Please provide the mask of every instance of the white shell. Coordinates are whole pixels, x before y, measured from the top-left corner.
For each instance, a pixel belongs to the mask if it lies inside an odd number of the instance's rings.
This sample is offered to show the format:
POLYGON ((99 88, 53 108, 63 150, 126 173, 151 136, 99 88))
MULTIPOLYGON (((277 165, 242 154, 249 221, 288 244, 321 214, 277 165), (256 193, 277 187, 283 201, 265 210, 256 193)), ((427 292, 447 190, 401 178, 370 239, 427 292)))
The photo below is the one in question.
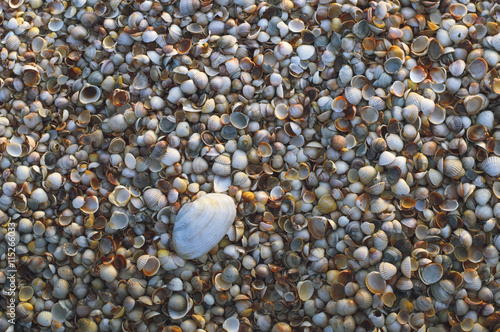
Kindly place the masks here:
POLYGON ((362 98, 362 93, 360 89, 352 87, 346 87, 345 92, 345 97, 348 102, 353 105, 358 105, 360 102, 362 98))
POLYGON ((396 157, 394 154, 389 151, 385 151, 383 152, 382 152, 379 158, 379 165, 381 166, 385 166, 389 165, 395 161, 396 157))
POLYGON ((173 233, 173 245, 177 254, 183 258, 188 259, 199 257, 209 252, 222 239, 229 229, 233 222, 236 216, 236 210, 234 202, 230 196, 222 194, 207 194, 190 203, 183 205, 176 218, 173 233))
POLYGON ((248 159, 247 154, 243 151, 238 149, 233 153, 232 158, 232 167, 239 170, 245 170, 248 165, 248 159))
POLYGON ((457 44, 467 38, 469 32, 466 26, 457 24, 450 28, 448 32, 450 38, 453 42, 457 44))
POLYGON ((240 324, 239 320, 235 317, 229 317, 223 324, 223 329, 229 332, 237 332, 239 329, 240 324))
POLYGON ((303 60, 307 60, 311 58, 314 55, 315 51, 315 47, 312 45, 302 45, 297 48, 297 53, 300 59, 303 60))
POLYGON ((37 317, 37 322, 40 326, 49 327, 51 324, 53 319, 52 317, 52 313, 48 311, 43 311, 39 313, 37 317))
POLYGON ((158 33, 156 31, 152 30, 148 30, 143 33, 142 38, 143 42, 148 43, 155 41, 158 37, 158 33))
POLYGON ((164 155, 161 159, 161 162, 167 166, 171 166, 180 161, 181 160, 181 156, 180 153, 177 149, 171 148, 169 147, 164 155))

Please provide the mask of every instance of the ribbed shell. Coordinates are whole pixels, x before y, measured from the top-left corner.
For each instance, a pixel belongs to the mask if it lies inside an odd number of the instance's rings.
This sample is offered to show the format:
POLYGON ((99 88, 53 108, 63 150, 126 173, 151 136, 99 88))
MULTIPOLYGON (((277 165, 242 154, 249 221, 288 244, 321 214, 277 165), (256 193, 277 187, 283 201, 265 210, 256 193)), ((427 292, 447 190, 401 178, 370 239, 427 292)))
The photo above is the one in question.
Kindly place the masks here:
POLYGON ((360 102, 362 98, 362 93, 360 89, 352 87, 346 87, 344 95, 346 99, 350 104, 354 105, 358 105, 360 102))
POLYGON ((151 256, 149 255, 141 255, 137 260, 137 268, 138 270, 142 270, 148 261, 151 256))
POLYGON ((236 210, 234 202, 230 196, 222 194, 207 194, 190 203, 183 205, 176 218, 173 233, 173 246, 178 255, 186 259, 192 259, 203 255, 209 252, 224 236, 233 222, 236 216, 236 210))
POLYGON ((457 44, 467 38, 469 32, 466 26, 464 25, 457 24, 453 26, 448 30, 448 31, 450 39, 455 43, 457 44))
POLYGON ((496 177, 500 176, 500 157, 496 156, 491 156, 482 162, 481 166, 482 168, 489 176, 496 177))
POLYGON ((239 170, 245 170, 248 165, 248 158, 247 154, 243 151, 238 149, 233 153, 232 158, 232 167, 239 170))
POLYGON ((167 205, 167 199, 159 189, 149 189, 144 192, 143 197, 146 204, 151 210, 158 211, 162 208, 167 205))
POLYGON ((181 160, 181 156, 179 151, 177 149, 171 148, 167 148, 167 150, 161 159, 161 162, 167 166, 171 166, 180 161, 181 160))
POLYGON ((215 159, 215 163, 213 165, 212 170, 214 174, 222 176, 226 176, 230 175, 231 171, 231 159, 228 154, 221 154, 215 159))
POLYGON ((395 161, 396 157, 394 154, 388 151, 383 151, 385 152, 382 152, 379 158, 379 165, 381 166, 385 166, 389 165, 395 161))
POLYGON ((110 130, 114 132, 123 132, 128 126, 129 125, 122 114, 117 114, 109 119, 108 124, 110 130))
POLYGON ((381 198, 377 198, 377 199, 371 201, 370 206, 370 208, 371 212, 376 213, 380 213, 386 210, 386 209, 389 205, 389 203, 388 201, 381 198))
POLYGON ((142 172, 147 171, 151 162, 151 161, 149 158, 139 157, 137 158, 136 159, 136 163, 135 170, 138 172, 142 172))
POLYGON ((370 184, 375 178, 377 174, 377 172, 375 168, 371 166, 365 166, 361 168, 360 168, 358 172, 359 178, 362 183, 366 185, 370 184))
POLYGON ((393 264, 385 262, 382 262, 379 267, 380 274, 385 280, 389 280, 397 273, 397 269, 393 264))
POLYGON ((179 5, 180 14, 183 16, 188 16, 193 15, 196 11, 201 5, 199 0, 180 0, 179 5))
POLYGON ((70 287, 69 282, 61 278, 54 284, 54 288, 52 293, 55 298, 59 299, 63 299, 68 295, 70 287))
POLYGON ((370 308, 373 302, 373 297, 371 293, 368 290, 364 289, 360 289, 356 294, 354 298, 354 300, 358 305, 361 309, 365 309, 370 308))
POLYGON ((207 161, 201 157, 196 157, 193 161, 192 167, 194 172, 197 174, 200 174, 204 172, 208 169, 209 166, 207 161))
POLYGON ((444 164, 444 173, 445 175, 453 178, 459 175, 463 169, 463 167, 461 161, 456 157, 450 156, 445 159, 444 164))
POLYGON ((411 277, 411 258, 409 257, 407 257, 402 261, 400 269, 403 274, 403 275, 409 278, 411 277))
POLYGON ((91 319, 85 318, 83 318, 78 320, 77 325, 82 332, 96 332, 99 330, 97 324, 93 321, 91 319))
POLYGON ((297 49, 297 53, 300 59, 303 60, 307 60, 313 56, 315 52, 315 47, 312 45, 300 45, 297 49))

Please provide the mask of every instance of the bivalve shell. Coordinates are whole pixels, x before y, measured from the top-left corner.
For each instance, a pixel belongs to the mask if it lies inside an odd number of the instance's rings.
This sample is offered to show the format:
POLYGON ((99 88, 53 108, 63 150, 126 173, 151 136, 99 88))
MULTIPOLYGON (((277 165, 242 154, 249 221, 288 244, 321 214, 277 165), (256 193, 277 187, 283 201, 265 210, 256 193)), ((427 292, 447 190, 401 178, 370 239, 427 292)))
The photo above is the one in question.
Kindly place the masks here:
POLYGON ((207 194, 190 203, 184 205, 179 212, 174 225, 173 236, 173 240, 174 248, 178 255, 186 259, 191 259, 202 256, 211 250, 224 236, 233 222, 236 216, 236 209, 233 199, 229 196, 222 194, 207 194))

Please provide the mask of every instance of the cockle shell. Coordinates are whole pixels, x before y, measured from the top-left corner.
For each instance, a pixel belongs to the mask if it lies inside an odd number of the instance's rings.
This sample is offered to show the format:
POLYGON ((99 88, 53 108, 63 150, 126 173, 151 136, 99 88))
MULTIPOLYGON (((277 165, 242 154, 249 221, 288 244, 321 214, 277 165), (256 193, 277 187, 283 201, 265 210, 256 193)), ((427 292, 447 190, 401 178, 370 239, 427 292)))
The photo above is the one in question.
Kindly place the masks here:
POLYGON ((190 203, 186 204, 182 207, 177 215, 173 232, 173 243, 176 253, 184 259, 191 259, 202 256, 210 251, 224 236, 233 222, 236 216, 236 210, 234 202, 230 196, 222 194, 207 194, 190 203))
POLYGON ((496 177, 500 176, 500 157, 496 156, 491 156, 482 162, 481 166, 482 168, 489 176, 496 177))

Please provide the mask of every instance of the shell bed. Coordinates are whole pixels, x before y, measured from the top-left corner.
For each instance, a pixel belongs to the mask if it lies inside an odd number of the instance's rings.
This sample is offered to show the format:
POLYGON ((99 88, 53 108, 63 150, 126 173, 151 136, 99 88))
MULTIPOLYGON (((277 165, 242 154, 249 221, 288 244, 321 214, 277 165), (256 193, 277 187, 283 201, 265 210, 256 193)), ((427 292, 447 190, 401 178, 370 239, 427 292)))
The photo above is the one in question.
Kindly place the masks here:
POLYGON ((495 0, 109 0, 1 0, 0 5, 0 239, 9 245, 0 246, 0 331, 159 332, 366 332, 475 332, 500 331, 500 75, 500 4, 495 0))

